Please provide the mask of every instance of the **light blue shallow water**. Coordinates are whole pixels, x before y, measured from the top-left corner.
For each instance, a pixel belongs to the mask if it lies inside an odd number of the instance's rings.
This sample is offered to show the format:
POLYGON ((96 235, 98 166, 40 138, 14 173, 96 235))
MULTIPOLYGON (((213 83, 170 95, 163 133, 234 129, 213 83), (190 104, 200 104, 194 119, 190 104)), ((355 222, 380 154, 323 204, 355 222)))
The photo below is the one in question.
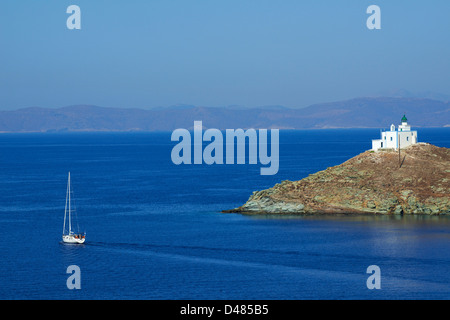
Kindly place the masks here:
MULTIPOLYGON (((223 209, 235 208, 245 202, 253 191, 270 187, 284 179, 297 180, 317 171, 338 164, 370 148, 370 140, 379 136, 379 130, 280 131, 280 170, 276 176, 263 176, 259 174, 260 165, 173 165, 169 155, 174 144, 168 133, 4 134, 0 137, 0 299, 446 299, 450 298, 450 217, 298 217, 248 216, 219 213, 223 209), (71 170, 80 227, 87 232, 87 243, 81 247, 60 244, 63 220, 67 174, 71 170), (81 268, 81 290, 68 290, 66 268, 74 264, 81 268), (377 264, 381 269, 381 290, 368 290, 366 268, 377 264)), ((450 148, 450 129, 419 129, 419 140, 450 148)))

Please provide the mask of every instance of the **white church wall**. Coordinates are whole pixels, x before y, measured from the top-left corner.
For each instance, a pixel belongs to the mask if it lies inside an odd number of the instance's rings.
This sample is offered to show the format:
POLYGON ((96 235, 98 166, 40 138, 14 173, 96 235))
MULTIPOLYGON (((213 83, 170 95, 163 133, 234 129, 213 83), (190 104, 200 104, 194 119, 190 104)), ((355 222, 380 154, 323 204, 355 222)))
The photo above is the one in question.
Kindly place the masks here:
POLYGON ((400 148, 406 147, 410 145, 418 143, 417 135, 417 131, 411 131, 409 126, 406 122, 402 121, 402 124, 398 126, 398 131, 396 130, 395 125, 392 124, 390 127, 390 131, 385 131, 381 133, 381 139, 376 139, 372 140, 372 150, 377 150, 381 148, 386 149, 398 149, 400 143, 400 148))

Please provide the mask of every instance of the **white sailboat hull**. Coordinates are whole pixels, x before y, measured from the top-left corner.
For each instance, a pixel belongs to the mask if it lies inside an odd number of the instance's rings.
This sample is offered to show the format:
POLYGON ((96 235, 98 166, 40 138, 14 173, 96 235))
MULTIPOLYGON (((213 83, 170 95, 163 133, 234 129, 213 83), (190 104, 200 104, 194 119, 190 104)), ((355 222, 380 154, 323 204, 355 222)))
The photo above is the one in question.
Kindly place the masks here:
POLYGON ((62 240, 64 243, 75 244, 83 244, 85 241, 85 234, 77 233, 72 232, 71 214, 73 211, 71 208, 71 196, 72 190, 71 192, 70 175, 70 171, 68 174, 68 180, 66 196, 66 202, 65 207, 64 218, 63 231, 62 240), (68 215, 68 232, 66 229, 66 215, 68 215))
POLYGON ((73 235, 64 235, 63 234, 62 239, 64 243, 79 244, 83 244, 85 242, 85 238, 80 238, 82 237, 75 238, 75 236, 73 235))

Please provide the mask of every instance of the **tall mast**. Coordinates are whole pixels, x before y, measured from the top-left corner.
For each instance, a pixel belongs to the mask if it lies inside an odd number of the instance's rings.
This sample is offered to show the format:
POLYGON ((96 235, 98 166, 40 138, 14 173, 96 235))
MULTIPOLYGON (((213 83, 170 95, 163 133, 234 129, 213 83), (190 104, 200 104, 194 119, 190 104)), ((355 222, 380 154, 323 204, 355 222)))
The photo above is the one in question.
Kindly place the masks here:
POLYGON ((69 234, 71 234, 71 197, 70 193, 71 195, 70 179, 70 171, 69 173, 68 182, 69 198, 69 212, 68 210, 69 214, 69 234))
POLYGON ((66 216, 67 210, 68 195, 69 193, 69 179, 68 182, 67 187, 66 194, 65 211, 64 216, 63 233, 64 235, 65 231, 66 216))

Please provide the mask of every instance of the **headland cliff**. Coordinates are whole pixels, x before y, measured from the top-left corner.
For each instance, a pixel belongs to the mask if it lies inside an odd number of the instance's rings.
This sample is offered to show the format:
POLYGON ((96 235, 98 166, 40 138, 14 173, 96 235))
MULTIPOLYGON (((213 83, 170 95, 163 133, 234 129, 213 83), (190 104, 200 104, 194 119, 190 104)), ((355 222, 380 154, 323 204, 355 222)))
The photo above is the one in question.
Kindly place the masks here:
POLYGON ((286 180, 268 189, 254 192, 245 204, 237 208, 223 211, 250 214, 344 214, 360 213, 375 214, 396 214, 437 215, 450 214, 450 149, 442 148, 426 143, 417 143, 399 151, 392 150, 366 151, 341 164, 313 174, 299 181, 290 181, 286 180))

